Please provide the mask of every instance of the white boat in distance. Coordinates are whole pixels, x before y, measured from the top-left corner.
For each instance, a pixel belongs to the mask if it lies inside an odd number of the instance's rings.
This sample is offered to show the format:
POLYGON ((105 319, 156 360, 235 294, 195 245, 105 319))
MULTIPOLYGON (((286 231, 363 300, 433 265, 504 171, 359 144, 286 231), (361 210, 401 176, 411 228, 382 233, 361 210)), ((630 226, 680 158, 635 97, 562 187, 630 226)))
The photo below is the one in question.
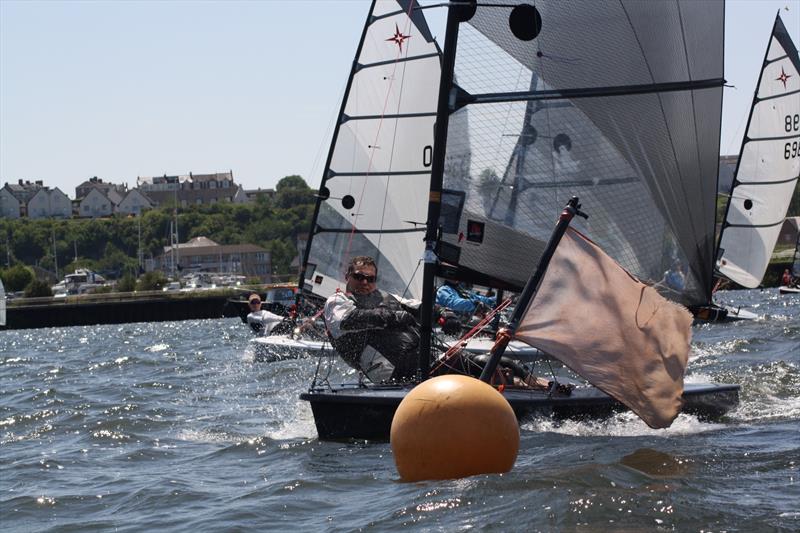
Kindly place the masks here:
MULTIPOLYGON (((325 340, 316 340, 305 338, 294 339, 286 335, 273 335, 253 338, 250 342, 250 348, 253 352, 254 360, 261 362, 271 362, 281 360, 323 355, 327 352, 334 355, 335 351, 329 342, 325 340)), ((505 352, 507 356, 525 363, 546 359, 546 354, 520 341, 511 341, 505 352)), ((474 337, 468 341, 464 348, 466 352, 476 355, 488 354, 494 344, 494 339, 489 337, 474 337)), ((445 351, 458 341, 451 338, 444 341, 443 347, 445 351)))

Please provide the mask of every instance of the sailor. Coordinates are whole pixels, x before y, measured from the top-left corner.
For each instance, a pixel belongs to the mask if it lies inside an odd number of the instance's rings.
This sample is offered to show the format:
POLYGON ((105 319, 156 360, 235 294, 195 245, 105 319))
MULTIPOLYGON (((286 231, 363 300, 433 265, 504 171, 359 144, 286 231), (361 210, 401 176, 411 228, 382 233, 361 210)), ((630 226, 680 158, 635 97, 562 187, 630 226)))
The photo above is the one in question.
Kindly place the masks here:
POLYGON ((793 279, 792 275, 789 269, 788 268, 784 270, 781 281, 782 285, 785 286, 789 287, 792 285, 793 279))
POLYGON ((482 295, 474 291, 470 291, 456 281, 448 278, 438 289, 436 295, 436 304, 442 307, 464 316, 469 317, 475 314, 479 314, 485 309, 490 309, 495 307, 496 303, 496 298, 482 295))
POLYGON ((404 381, 413 378, 417 365, 420 334, 415 314, 419 311, 420 302, 399 297, 377 289, 377 265, 370 256, 352 257, 345 274, 346 292, 338 291, 327 299, 324 310, 324 318, 331 337, 333 346, 348 365, 360 371, 373 382, 404 381))
POLYGON ((686 279, 683 267, 681 261, 676 258, 673 262, 672 268, 664 273, 663 283, 669 288, 676 291, 683 291, 685 288, 686 279))
POLYGON ((284 320, 282 316, 261 309, 262 302, 259 294, 253 293, 248 298, 248 303, 250 311, 246 319, 249 326, 255 333, 266 336, 270 334, 276 326, 284 320))

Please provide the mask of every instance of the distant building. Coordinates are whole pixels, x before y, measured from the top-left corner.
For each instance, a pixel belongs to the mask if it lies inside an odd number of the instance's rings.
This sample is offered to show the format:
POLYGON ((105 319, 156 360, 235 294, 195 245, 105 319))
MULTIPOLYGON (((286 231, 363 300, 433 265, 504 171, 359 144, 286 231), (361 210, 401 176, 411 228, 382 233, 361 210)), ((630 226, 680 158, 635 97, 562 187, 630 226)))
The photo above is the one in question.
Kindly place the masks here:
POLYGON ((163 205, 177 202, 178 206, 183 206, 211 204, 219 202, 232 202, 239 189, 233 181, 232 171, 220 173, 208 174, 194 174, 173 176, 137 177, 137 187, 153 202, 157 205, 163 205))
POLYGON ((739 157, 738 155, 725 155, 719 158, 718 188, 718 192, 729 193, 730 191, 739 157))
POLYGON ((235 203, 240 204, 248 203, 250 201, 247 196, 245 191, 242 185, 238 185, 236 193, 235 193, 232 201, 235 203))
POLYGON ((123 184, 121 185, 105 182, 101 179, 95 176, 77 186, 75 190, 75 199, 85 198, 92 189, 97 189, 110 198, 109 193, 111 191, 120 196, 120 200, 127 192, 127 185, 123 184))
POLYGON ((0 217, 4 218, 17 219, 21 217, 21 205, 19 200, 12 194, 8 188, 8 183, 0 191, 0 217))
MULTIPOLYGON (((196 270, 204 272, 225 273, 259 278, 265 282, 271 282, 271 259, 270 252, 262 247, 251 244, 231 245, 220 245, 205 237, 197 237, 177 246, 177 263, 183 271, 190 270, 196 270)), ((165 246, 164 253, 154 259, 153 268, 169 272, 173 264, 173 255, 174 251, 171 247, 165 246)))
POLYGON ((76 199, 76 203, 78 207, 78 216, 83 217, 89 217, 93 218, 110 216, 114 211, 114 205, 110 198, 98 188, 92 188, 85 197, 76 199))
POLYGON ((9 183, 5 184, 4 189, 8 190, 18 201, 20 205, 20 216, 25 217, 27 216, 27 212, 28 202, 39 190, 43 188, 43 182, 39 180, 33 182, 26 180, 19 179, 17 184, 9 183))
POLYGON ((245 202, 255 202, 259 196, 263 196, 272 200, 275 196, 276 192, 274 189, 263 189, 259 188, 257 189, 250 189, 248 190, 242 189, 242 194, 243 192, 245 198, 245 202))
POLYGON ((800 231, 800 216, 796 216, 794 217, 788 217, 785 219, 780 231, 777 243, 785 245, 793 245, 797 242, 798 234, 800 231))
POLYGON ((151 209, 153 205, 149 198, 137 189, 131 189, 117 205, 117 212, 126 215, 141 215, 142 211, 146 209, 151 209))
POLYGON ((47 187, 42 187, 28 200, 27 209, 27 216, 32 219, 49 218, 71 218, 72 214, 72 201, 61 191, 57 187, 51 190, 47 187))

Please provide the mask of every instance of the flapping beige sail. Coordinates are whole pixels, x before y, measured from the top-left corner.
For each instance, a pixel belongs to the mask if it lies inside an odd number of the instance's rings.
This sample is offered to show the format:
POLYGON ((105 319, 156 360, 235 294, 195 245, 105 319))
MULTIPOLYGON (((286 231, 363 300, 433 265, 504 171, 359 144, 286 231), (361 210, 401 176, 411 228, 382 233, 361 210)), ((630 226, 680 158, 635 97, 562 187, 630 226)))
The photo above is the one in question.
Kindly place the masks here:
POLYGON ((570 228, 559 243, 538 292, 517 329, 515 337, 556 357, 591 383, 627 406, 653 428, 668 427, 680 411, 684 374, 688 360, 692 318, 686 309, 661 297, 654 289, 638 281, 583 235, 570 228))

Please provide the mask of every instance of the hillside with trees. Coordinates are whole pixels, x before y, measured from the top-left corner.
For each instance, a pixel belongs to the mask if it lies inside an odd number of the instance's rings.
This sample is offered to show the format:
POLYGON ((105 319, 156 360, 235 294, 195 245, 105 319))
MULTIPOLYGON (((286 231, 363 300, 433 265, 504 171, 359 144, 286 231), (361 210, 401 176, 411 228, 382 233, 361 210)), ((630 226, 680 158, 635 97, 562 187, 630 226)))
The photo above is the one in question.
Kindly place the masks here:
MULTIPOLYGON (((78 268, 88 268, 115 278, 138 274, 140 244, 143 258, 159 256, 169 243, 170 223, 174 218, 174 205, 163 205, 158 208, 144 212, 141 217, 115 215, 101 219, 76 219, 60 220, 0 219, 0 264, 4 265, 3 280, 9 279, 15 288, 26 276, 13 266, 35 266, 53 272, 57 263, 59 273, 70 272, 78 268)), ((271 252, 273 274, 288 275, 295 254, 298 235, 308 231, 315 203, 315 193, 299 175, 283 177, 277 184, 274 199, 260 194, 253 203, 243 204, 221 203, 178 208, 179 241, 184 242, 195 237, 204 236, 222 245, 250 243, 264 247, 271 252)))

